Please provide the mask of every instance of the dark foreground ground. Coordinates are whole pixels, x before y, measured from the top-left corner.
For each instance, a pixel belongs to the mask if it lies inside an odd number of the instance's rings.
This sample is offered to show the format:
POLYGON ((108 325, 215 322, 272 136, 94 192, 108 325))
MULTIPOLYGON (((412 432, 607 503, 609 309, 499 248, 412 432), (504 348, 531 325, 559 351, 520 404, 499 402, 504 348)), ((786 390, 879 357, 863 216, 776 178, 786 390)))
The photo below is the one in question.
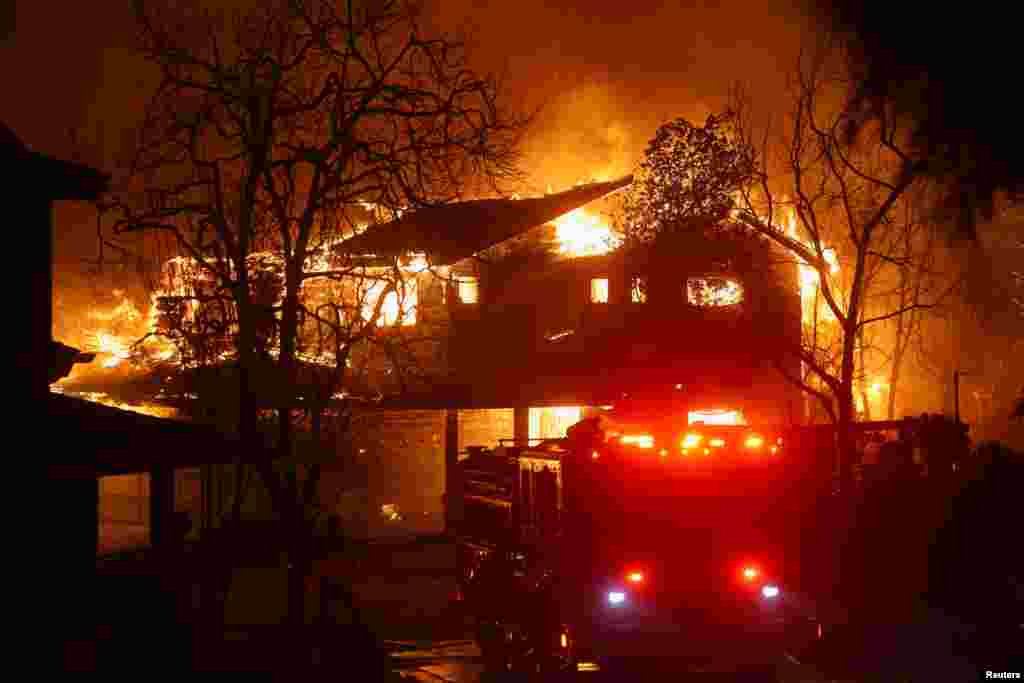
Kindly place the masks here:
MULTIPOLYGON (((289 680, 413 680, 469 683, 481 680, 482 664, 472 625, 457 598, 454 543, 433 539, 413 543, 384 545, 330 554, 316 569, 328 577, 326 600, 311 592, 307 604, 308 624, 298 632, 284 628, 286 570, 282 562, 266 561, 235 570, 221 628, 203 628, 194 611, 202 591, 197 583, 189 596, 179 591, 177 614, 193 614, 194 622, 172 627, 153 622, 150 595, 168 595, 150 580, 127 574, 107 578, 97 595, 101 625, 98 641, 78 649, 77 660, 80 665, 127 672, 205 670, 275 673, 289 680), (333 596, 330 586, 350 581, 363 612, 366 629, 352 628, 350 612, 333 596), (381 665, 373 674, 367 664, 381 665)), ((987 681, 985 672, 1023 672, 1024 630, 994 636, 938 611, 922 608, 912 617, 895 622, 860 625, 837 623, 817 646, 808 652, 783 654, 777 662, 776 673, 779 681, 987 681), (990 641, 987 649, 977 643, 990 641)), ((607 672, 578 674, 576 680, 690 680, 649 662, 644 670, 621 676, 607 672)), ((703 675, 693 680, 741 680, 731 675, 703 675)), ((73 669, 73 657, 64 663, 73 669)))

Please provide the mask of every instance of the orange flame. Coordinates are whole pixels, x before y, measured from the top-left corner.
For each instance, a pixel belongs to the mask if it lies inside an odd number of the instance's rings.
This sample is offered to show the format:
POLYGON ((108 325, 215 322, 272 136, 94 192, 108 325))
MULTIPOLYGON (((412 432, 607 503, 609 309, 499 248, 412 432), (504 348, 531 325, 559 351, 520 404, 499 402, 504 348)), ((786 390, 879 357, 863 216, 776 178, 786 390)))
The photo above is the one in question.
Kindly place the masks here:
POLYGON ((622 244, 622 239, 610 226, 599 217, 583 209, 582 207, 561 216, 553 222, 556 228, 559 245, 559 253, 573 257, 600 255, 609 253, 622 244))

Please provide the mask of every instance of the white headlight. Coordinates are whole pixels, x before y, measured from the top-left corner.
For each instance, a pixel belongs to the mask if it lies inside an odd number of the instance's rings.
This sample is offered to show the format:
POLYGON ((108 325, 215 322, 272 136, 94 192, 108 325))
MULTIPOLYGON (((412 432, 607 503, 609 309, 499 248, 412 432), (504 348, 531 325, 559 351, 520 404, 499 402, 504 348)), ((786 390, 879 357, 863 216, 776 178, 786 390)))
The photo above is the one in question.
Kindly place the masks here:
POLYGON ((761 592, 764 598, 773 598, 777 597, 780 593, 780 589, 774 585, 769 584, 762 587, 761 592))
POLYGON ((626 596, 625 592, 619 591, 612 591, 607 594, 607 598, 610 605, 617 606, 622 604, 626 601, 626 596))

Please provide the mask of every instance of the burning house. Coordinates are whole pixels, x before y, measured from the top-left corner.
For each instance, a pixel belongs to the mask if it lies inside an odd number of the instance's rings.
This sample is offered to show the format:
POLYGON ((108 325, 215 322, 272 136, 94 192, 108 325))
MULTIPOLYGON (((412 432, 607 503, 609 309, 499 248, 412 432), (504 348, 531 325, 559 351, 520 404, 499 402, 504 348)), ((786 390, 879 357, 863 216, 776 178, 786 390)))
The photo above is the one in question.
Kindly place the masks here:
MULTIPOLYGON (((432 268, 420 274, 417 326, 425 326, 436 341, 429 383, 380 405, 366 452, 387 452, 386 461, 446 463, 445 491, 458 490, 452 478, 455 460, 468 449, 565 436, 565 428, 614 401, 675 386, 679 411, 693 421, 786 423, 803 420, 802 398, 778 370, 786 367, 784 347, 800 341, 801 306, 796 266, 772 261, 769 247, 743 239, 707 241, 697 235, 666 254, 654 249, 628 249, 590 205, 629 185, 629 177, 530 200, 473 202, 415 213, 394 223, 371 229, 337 246, 346 253, 396 254, 411 249, 423 254, 432 268)), ((377 490, 388 489, 401 508, 430 511, 440 480, 426 476, 395 476, 395 470, 384 466, 377 490)))
MULTIPOLYGON (((345 277, 313 278, 303 286, 304 309, 315 312, 300 324, 298 400, 316 400, 317 387, 331 386, 335 403, 361 397, 346 434, 336 434, 337 461, 324 460, 321 500, 367 533, 435 529, 444 525, 443 493, 458 490, 454 464, 467 449, 563 436, 567 427, 608 403, 666 386, 676 387, 679 407, 692 420, 786 422, 802 419, 801 399, 778 371, 782 345, 800 337, 800 305, 796 267, 770 265, 739 242, 691 239, 662 254, 657 249, 627 248, 595 206, 630 184, 629 177, 529 198, 475 200, 415 211, 360 228, 357 234, 325 243, 306 270, 345 271, 345 277), (376 318, 374 338, 345 345, 347 325, 376 318)), ((99 364, 117 365, 133 354, 188 370, 224 364, 231 356, 232 308, 221 304, 197 263, 179 257, 166 262, 148 315, 133 314, 133 320, 154 335, 128 353, 110 338, 99 336, 110 348, 99 364)), ((272 253, 257 253, 250 258, 260 303, 270 309, 281 300, 282 266, 272 253)), ((230 476, 210 469, 203 489, 226 500, 230 476)), ((260 341, 268 359, 276 353, 272 319, 260 341)), ((268 379, 263 395, 274 395, 273 381, 268 379)))

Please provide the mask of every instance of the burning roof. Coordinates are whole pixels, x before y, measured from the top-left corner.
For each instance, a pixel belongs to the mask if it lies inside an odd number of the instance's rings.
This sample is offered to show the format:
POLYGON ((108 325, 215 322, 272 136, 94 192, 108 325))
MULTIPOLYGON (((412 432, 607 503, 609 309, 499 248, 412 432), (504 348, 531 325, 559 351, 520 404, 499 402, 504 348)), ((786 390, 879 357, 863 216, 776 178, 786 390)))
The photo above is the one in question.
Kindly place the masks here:
POLYGON ((427 208, 408 213, 398 220, 372 226, 362 233, 339 244, 336 249, 351 255, 376 254, 396 255, 411 252, 427 253, 433 265, 450 265, 537 226, 550 222, 582 206, 628 186, 632 181, 632 175, 617 180, 581 185, 567 191, 535 198, 474 200, 427 208))

